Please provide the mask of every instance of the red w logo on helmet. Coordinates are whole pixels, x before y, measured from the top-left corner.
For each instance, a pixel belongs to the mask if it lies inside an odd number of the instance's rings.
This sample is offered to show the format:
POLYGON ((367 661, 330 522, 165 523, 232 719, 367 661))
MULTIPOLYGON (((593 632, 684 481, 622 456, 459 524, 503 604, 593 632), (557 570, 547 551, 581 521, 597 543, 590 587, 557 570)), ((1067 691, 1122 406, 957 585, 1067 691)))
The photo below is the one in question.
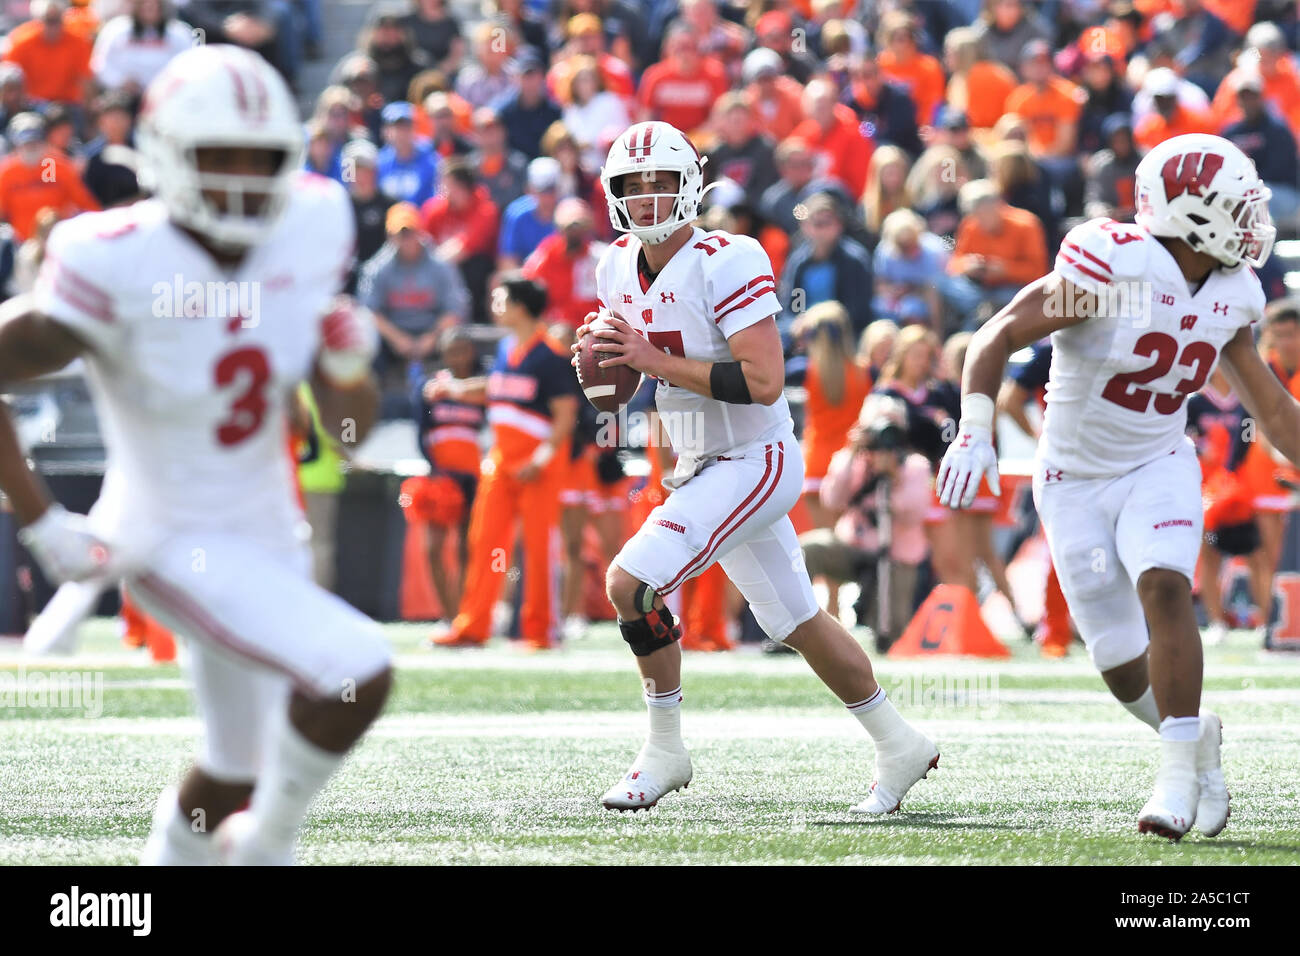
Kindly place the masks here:
POLYGON ((1186 193, 1191 193, 1198 196, 1204 195, 1204 190, 1223 165, 1224 157, 1213 153, 1189 153, 1171 157, 1162 167, 1162 175, 1165 185, 1166 200, 1170 201, 1186 193))

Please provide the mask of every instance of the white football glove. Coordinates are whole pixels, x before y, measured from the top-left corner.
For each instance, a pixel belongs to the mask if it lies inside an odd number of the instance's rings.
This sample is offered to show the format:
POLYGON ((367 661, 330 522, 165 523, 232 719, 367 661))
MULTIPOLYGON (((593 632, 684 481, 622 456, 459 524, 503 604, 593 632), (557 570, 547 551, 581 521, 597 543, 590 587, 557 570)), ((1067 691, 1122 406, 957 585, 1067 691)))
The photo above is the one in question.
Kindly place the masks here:
POLYGON ((1001 495, 997 456, 992 439, 993 402, 988 396, 973 393, 964 397, 962 403, 962 415, 957 437, 950 443, 941 464, 936 481, 939 504, 952 508, 968 508, 973 503, 982 479, 987 477, 990 488, 995 495, 1001 495))
POLYGON ((36 559, 48 579, 61 584, 71 581, 80 581, 104 575, 110 558, 109 548, 91 529, 87 516, 68 512, 60 504, 52 504, 38 519, 18 531, 17 538, 36 559))
POLYGON ((328 312, 321 318, 321 333, 322 343, 318 362, 321 373, 332 383, 343 388, 354 386, 365 380, 370 373, 371 365, 379 348, 379 335, 373 314, 349 296, 339 295, 333 301, 328 312))

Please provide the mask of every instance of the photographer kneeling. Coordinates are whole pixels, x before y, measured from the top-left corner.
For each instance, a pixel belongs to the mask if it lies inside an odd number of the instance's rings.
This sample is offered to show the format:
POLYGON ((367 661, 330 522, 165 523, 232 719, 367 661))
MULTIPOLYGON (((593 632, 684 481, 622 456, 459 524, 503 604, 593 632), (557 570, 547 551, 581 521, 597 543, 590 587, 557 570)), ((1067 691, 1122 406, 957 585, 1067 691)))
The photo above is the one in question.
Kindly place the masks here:
POLYGON ((908 450, 904 427, 905 409, 889 409, 890 399, 868 398, 858 424, 850 431, 848 444, 834 455, 820 489, 822 506, 842 513, 832 529, 811 530, 800 537, 808 572, 814 578, 823 574, 833 585, 856 580, 862 591, 855 605, 858 625, 867 624, 877 631, 877 647, 883 651, 902 633, 911 618, 919 565, 924 561, 928 549, 922 521, 930 501, 931 472, 926 458, 908 450), (878 604, 880 576, 888 567, 888 626, 882 629, 878 604))

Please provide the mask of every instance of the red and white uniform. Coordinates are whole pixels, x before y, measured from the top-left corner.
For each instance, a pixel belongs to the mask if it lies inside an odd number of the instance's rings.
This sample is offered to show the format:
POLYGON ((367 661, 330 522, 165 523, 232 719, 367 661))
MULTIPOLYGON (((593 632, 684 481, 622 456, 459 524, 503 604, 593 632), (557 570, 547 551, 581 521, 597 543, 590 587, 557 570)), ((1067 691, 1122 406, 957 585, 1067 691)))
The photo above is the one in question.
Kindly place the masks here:
MULTIPOLYGON (((656 389, 656 404, 678 459, 674 475, 663 483, 675 491, 614 558, 621 568, 665 595, 718 562, 749 602, 761 626, 773 640, 782 640, 818 610, 788 513, 800 494, 804 468, 785 396, 770 406, 728 404, 661 381, 656 389)), ((703 361, 733 361, 728 338, 780 312, 770 260, 753 238, 698 229, 651 282, 638 269, 639 240, 629 235, 612 245, 596 270, 601 309, 622 317, 655 346, 675 355, 703 361)))
POLYGON ((153 200, 69 220, 54 227, 35 291, 36 308, 87 342, 86 370, 108 454, 103 490, 90 515, 94 526, 124 562, 126 582, 140 606, 167 626, 193 639, 192 668, 209 738, 200 765, 222 779, 250 779, 257 765, 265 708, 286 695, 291 683, 315 695, 337 694, 344 681, 362 681, 386 667, 388 650, 376 624, 310 582, 309 532, 297 501, 293 465, 285 453, 289 394, 309 375, 320 344, 320 320, 347 271, 353 244, 352 208, 340 185, 306 173, 294 182, 288 207, 271 233, 234 270, 224 271, 191 237, 172 224, 161 202, 153 200))
POLYGON ((1035 464, 1034 495, 1065 595, 1096 666, 1103 671, 1133 659, 1146 648, 1146 625, 1134 585, 1142 571, 1155 567, 1177 570, 1192 580, 1202 535, 1201 474, 1194 448, 1187 436, 1187 397, 1202 388, 1218 364, 1220 350, 1240 329, 1262 318, 1265 295, 1250 269, 1214 270, 1197 291, 1191 289, 1169 251, 1142 227, 1098 218, 1075 228, 1064 238, 1055 270, 1101 300, 1100 315, 1052 334, 1053 351, 1043 434, 1035 464))

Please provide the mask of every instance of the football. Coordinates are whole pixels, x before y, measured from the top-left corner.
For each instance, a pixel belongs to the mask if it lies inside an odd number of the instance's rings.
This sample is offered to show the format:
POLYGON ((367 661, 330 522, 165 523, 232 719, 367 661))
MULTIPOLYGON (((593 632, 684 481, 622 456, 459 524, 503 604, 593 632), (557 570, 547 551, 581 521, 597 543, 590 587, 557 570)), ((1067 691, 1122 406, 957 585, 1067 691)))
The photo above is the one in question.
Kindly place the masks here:
MULTIPOLYGON (((589 331, 579 342, 577 369, 578 380, 585 396, 597 410, 604 412, 616 412, 631 399, 640 385, 641 374, 624 364, 602 368, 598 363, 613 354, 592 348, 602 339, 589 331)), ((599 317, 592 325, 593 329, 602 323, 599 317)))

